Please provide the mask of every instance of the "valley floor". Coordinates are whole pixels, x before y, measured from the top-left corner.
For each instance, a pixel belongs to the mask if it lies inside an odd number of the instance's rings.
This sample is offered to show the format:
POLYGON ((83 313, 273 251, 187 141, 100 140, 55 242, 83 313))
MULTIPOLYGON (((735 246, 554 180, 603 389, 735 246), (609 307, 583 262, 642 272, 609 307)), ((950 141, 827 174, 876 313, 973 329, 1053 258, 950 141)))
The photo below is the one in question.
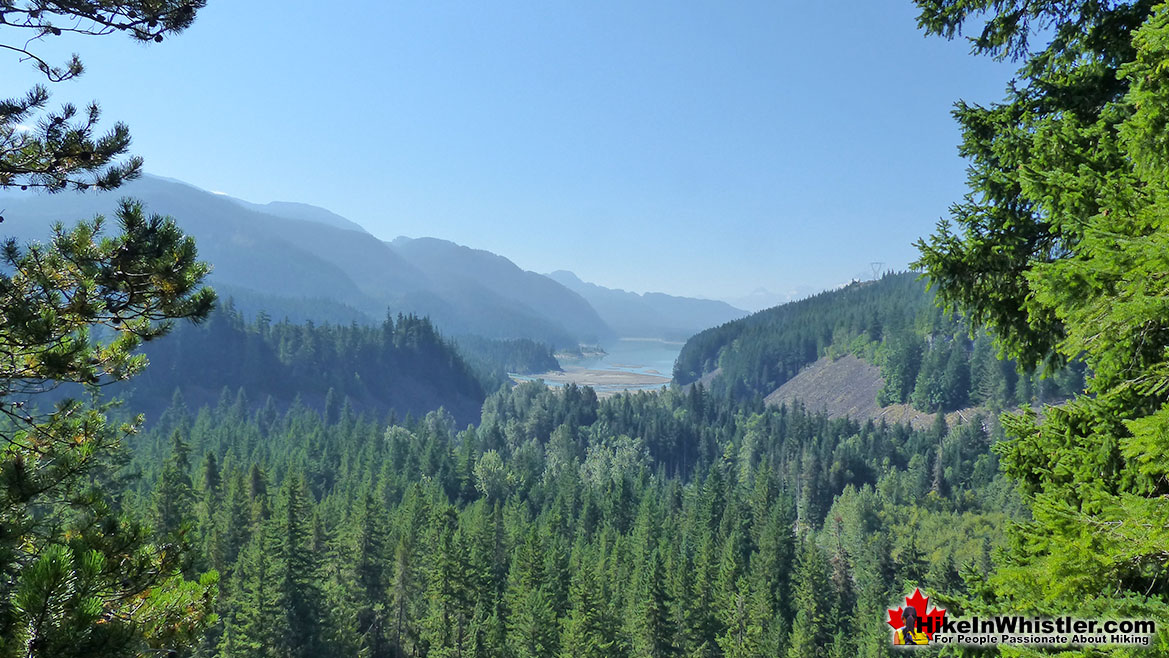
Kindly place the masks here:
POLYGON ((670 383, 670 377, 653 370, 638 372, 615 370, 603 370, 565 365, 563 372, 549 372, 533 375, 513 375, 513 379, 520 381, 542 380, 549 385, 562 386, 571 383, 581 386, 592 386, 600 397, 608 397, 624 391, 655 390, 670 383))

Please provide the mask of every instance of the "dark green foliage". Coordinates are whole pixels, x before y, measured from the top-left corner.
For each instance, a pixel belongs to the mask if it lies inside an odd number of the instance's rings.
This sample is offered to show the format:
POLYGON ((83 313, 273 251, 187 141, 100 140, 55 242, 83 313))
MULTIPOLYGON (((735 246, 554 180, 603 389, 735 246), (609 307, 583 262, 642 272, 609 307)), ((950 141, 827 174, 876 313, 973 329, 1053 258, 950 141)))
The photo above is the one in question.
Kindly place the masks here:
POLYGON ((533 374, 562 370, 550 346, 525 338, 505 340, 501 339, 489 339, 477 336, 461 336, 454 340, 460 352, 472 367, 486 376, 488 380, 497 383, 507 381, 507 374, 533 374))
POLYGON ((969 341, 956 338, 951 343, 942 374, 941 385, 943 396, 941 407, 945 409, 959 409, 968 405, 971 379, 968 348, 969 341))
POLYGON ((817 658, 828 655, 827 646, 834 633, 832 615, 834 602, 831 593, 827 562, 819 547, 813 541, 805 541, 796 565, 793 594, 795 615, 792 630, 792 639, 787 652, 788 658, 817 658))
MULTIPOLYGON (((1165 65, 1169 50, 1169 7, 1152 2, 1008 2, 933 0, 921 3, 920 24, 929 32, 949 37, 989 19, 973 42, 976 52, 1019 58, 1022 67, 1002 102, 985 107, 960 104, 955 114, 963 131, 962 153, 970 160, 969 193, 931 237, 919 243, 920 262, 944 303, 989 326, 1004 351, 1028 365, 1080 359, 1088 366, 1087 393, 1060 407, 1003 418, 1010 440, 999 445, 1004 471, 1019 484, 1032 513, 1030 521, 1015 528, 994 576, 971 605, 982 609, 1164 619, 1169 611, 1169 590, 1166 586, 1169 441, 1169 309, 1166 305, 1169 244, 1166 127, 1169 87, 1165 65), (1027 47, 1037 35, 1047 42, 1040 48, 1027 47)), ((1045 398, 1050 387, 1025 378, 1016 384, 1016 399, 1031 392, 1045 398)), ((1169 648, 1169 635, 1160 627, 1151 652, 1162 654, 1169 648)), ((1129 648, 1109 648, 1100 652, 1129 656, 1129 648)), ((949 568, 933 575, 948 578, 949 568)))
POLYGON ((985 107, 959 102, 954 113, 963 130, 962 155, 970 160, 970 195, 953 206, 952 221, 943 221, 934 235, 918 244, 923 254, 919 265, 928 270, 943 302, 968 314, 972 322, 990 327, 1012 354, 1028 366, 1049 357, 1058 358, 1054 349, 1065 333, 1054 306, 1037 297, 1026 273, 1034 265, 1053 261, 1074 252, 1085 234, 1086 219, 1100 212, 1112 180, 1126 178, 1132 167, 1116 144, 1116 125, 1132 112, 1123 102, 1131 78, 1116 75, 1121 64, 1135 57, 1130 33, 1146 19, 1154 2, 1101 3, 1092 1, 992 2, 984 0, 931 0, 916 3, 922 8, 918 23, 929 33, 952 37, 960 33, 967 20, 990 19, 971 40, 975 51, 999 57, 1027 57, 1004 102, 985 107), (1031 55, 1027 49, 1034 30, 1041 30, 1050 41, 1031 55))
POLYGON ((321 649, 328 638, 324 632, 324 599, 320 584, 322 572, 320 548, 315 541, 311 503, 302 474, 292 473, 286 477, 280 493, 279 505, 274 518, 278 521, 279 542, 276 555, 268 554, 278 560, 279 568, 275 580, 283 606, 282 655, 307 658, 320 655, 321 649))
MULTIPOLYGON (((59 398, 54 406, 43 395, 65 384, 84 385, 87 399, 100 386, 139 375, 146 361, 133 352, 142 343, 166 335, 177 318, 204 319, 216 296, 202 284, 210 268, 198 260, 194 243, 169 217, 147 215, 141 203, 123 198, 115 209, 119 231, 106 233, 102 215, 66 230, 55 215, 47 241, 27 247, 5 238, 0 257, 0 515, 0 657, 117 657, 182 651, 190 647, 209 620, 217 575, 212 572, 193 582, 188 545, 193 495, 185 446, 176 433, 173 455, 162 473, 154 517, 166 538, 155 544, 140 519, 148 510, 130 514, 117 472, 120 439, 138 429, 141 417, 116 428, 105 417, 112 404, 59 398)), ((22 96, 0 100, 0 190, 37 188, 49 192, 114 189, 140 174, 142 158, 127 155, 130 133, 121 122, 99 135, 100 109, 95 102, 81 110, 70 104, 48 112, 49 93, 40 84, 22 96)), ((66 0, 59 2, 12 0, 0 4, 1 52, 32 63, 49 82, 61 82, 80 75, 84 67, 76 54, 60 66, 46 61, 32 49, 65 33, 96 36, 122 32, 141 42, 160 41, 189 27, 204 0, 66 0)))
POLYGON ((318 408, 324 408, 331 393, 339 415, 344 401, 362 411, 382 417, 391 412, 419 414, 443 406, 464 423, 475 419, 485 394, 480 379, 427 319, 410 316, 387 317, 379 327, 272 323, 263 314, 248 325, 229 303, 201 326, 179 327, 167 341, 150 345, 145 352, 153 366, 125 393, 136 408, 160 413, 175 390, 182 390, 186 398, 207 405, 225 390, 244 387, 257 405, 269 397, 282 408, 296 401, 318 408))
POLYGON ((765 397, 817 358, 851 353, 879 365, 884 384, 876 396, 878 405, 909 403, 923 412, 952 411, 976 403, 999 409, 1066 398, 1082 390, 1083 363, 1075 362, 1062 369, 1043 369, 1024 375, 1023 386, 1014 387, 1017 366, 1012 360, 998 361, 983 332, 977 332, 972 344, 962 318, 944 315, 933 303, 933 296, 912 273, 886 275, 877 281, 859 283, 765 311, 694 336, 683 349, 675 366, 675 381, 687 384, 701 376, 717 373, 710 385, 712 392, 745 400, 755 396, 765 397))
MULTIPOLYGON (((65 383, 90 387, 123 381, 139 374, 146 362, 133 352, 142 342, 166 335, 174 318, 205 318, 214 300, 213 292, 199 286, 208 266, 198 261, 193 242, 168 218, 146 215, 140 205, 126 200, 119 209, 120 232, 104 237, 100 218, 68 230, 56 225, 51 243, 22 248, 13 241, 4 243, 0 279, 0 349, 5 355, 0 366, 0 656, 133 655, 147 647, 183 647, 203 624, 216 577, 212 573, 197 583, 179 576, 185 539, 180 529, 190 517, 161 499, 157 519, 172 532, 166 545, 152 545, 146 528, 123 508, 115 472, 121 439, 139 428, 141 417, 118 427, 106 421, 109 404, 58 398, 56 405, 44 403, 45 394, 65 383)), ((179 440, 175 459, 162 484, 182 501, 191 501, 190 481, 179 440)))
POLYGON ((675 365, 674 380, 683 385, 717 369, 722 369, 714 390, 740 397, 769 393, 821 356, 834 344, 846 350, 846 343, 859 335, 869 341, 870 329, 878 325, 887 333, 911 328, 919 312, 930 309, 930 300, 913 274, 890 274, 875 282, 853 283, 840 290, 820 293, 803 300, 772 308, 697 334, 686 343, 675 365))
POLYGON ((563 619, 561 652, 560 658, 580 657, 602 658, 613 655, 616 642, 616 620, 611 618, 604 600, 604 594, 590 564, 581 564, 573 580, 567 615, 563 619))
POLYGON ((886 348, 882 365, 882 374, 884 378, 884 386, 878 394, 877 403, 883 406, 891 404, 910 402, 922 365, 922 357, 926 346, 923 340, 912 331, 904 330, 886 338, 885 343, 886 348))
POLYGON ((670 615, 670 608, 681 603, 673 601, 666 589, 666 574, 658 550, 654 549, 646 563, 641 566, 631 598, 631 613, 629 617, 629 630, 633 655, 649 658, 668 658, 679 654, 674 642, 677 633, 670 615))
POLYGON ((194 510, 194 492, 190 474, 189 447, 182 437, 181 430, 175 429, 171 437, 171 454, 165 462, 154 493, 154 509, 153 522, 155 531, 163 536, 174 535, 194 521, 191 515, 194 510))
POLYGON ((855 637, 874 622, 857 611, 916 577, 964 591, 952 567, 981 558, 1015 505, 987 463, 990 439, 970 424, 928 433, 827 418, 795 408, 758 409, 694 390, 597 398, 590 389, 552 389, 529 382, 488 396, 479 426, 456 434, 447 415, 437 413, 388 427, 359 413, 342 411, 336 420, 297 404, 280 413, 242 405, 233 395, 191 417, 179 406, 139 439, 132 468, 143 471, 138 498, 152 501, 154 483, 171 481, 174 427, 185 427, 195 490, 225 490, 192 517, 203 560, 222 569, 224 594, 217 606, 222 620, 200 649, 208 656, 474 656, 675 658, 685 656, 836 655, 888 642, 888 634, 855 637), (935 463, 944 477, 945 489, 930 493, 935 463))

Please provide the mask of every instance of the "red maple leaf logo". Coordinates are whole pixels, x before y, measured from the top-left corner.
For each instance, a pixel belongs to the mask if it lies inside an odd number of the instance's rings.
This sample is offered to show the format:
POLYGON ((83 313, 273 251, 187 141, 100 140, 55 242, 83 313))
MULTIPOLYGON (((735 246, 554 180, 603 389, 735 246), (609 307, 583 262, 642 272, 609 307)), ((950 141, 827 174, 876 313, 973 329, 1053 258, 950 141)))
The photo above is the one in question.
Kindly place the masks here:
MULTIPOLYGON (((927 611, 929 604, 929 597, 923 596, 919 589, 915 588, 912 596, 905 598, 906 606, 913 608, 920 623, 920 629, 932 641, 936 631, 940 629, 946 613, 945 609, 935 607, 927 611)), ((893 609, 888 609, 889 617, 887 622, 893 629, 901 629, 906 625, 903 616, 904 606, 893 609)))

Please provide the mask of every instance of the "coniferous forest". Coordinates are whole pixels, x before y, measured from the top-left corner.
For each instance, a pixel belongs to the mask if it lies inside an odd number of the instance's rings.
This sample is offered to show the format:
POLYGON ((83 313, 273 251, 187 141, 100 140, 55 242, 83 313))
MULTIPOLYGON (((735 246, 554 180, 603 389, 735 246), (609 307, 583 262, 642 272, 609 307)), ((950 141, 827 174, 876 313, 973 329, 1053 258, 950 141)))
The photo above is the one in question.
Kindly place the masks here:
POLYGON ((887 274, 875 281, 853 283, 840 290, 828 291, 695 334, 685 345, 674 368, 675 380, 686 385, 708 375, 716 375, 710 383, 711 391, 741 399, 766 396, 817 359, 851 353, 880 366, 884 385, 878 396, 878 404, 909 403, 921 411, 949 411, 971 406, 1005 409, 1067 399, 1083 388, 1083 363, 1076 361, 1057 368, 1038 368, 1022 372, 1016 359, 1002 357, 986 330, 970 331, 970 323, 960 316, 945 313, 917 273, 887 274))
POLYGON ((907 580, 961 597, 966 580, 988 570, 1001 526, 1024 512, 989 447, 997 438, 982 422, 921 432, 810 415, 801 408, 749 408, 694 388, 597 400, 590 389, 553 390, 531 382, 489 396, 479 425, 460 428, 443 411, 391 426, 343 407, 333 417, 298 405, 280 413, 270 404, 252 412, 245 391, 195 412, 179 398, 155 426, 132 441, 134 482, 121 504, 148 512, 159 543, 188 546, 183 569, 190 577, 213 568, 220 576, 215 622, 201 641, 197 655, 730 656, 803 655, 884 655, 883 608, 907 580))
MULTIPOLYGON (((531 336, 446 336, 428 317, 390 311, 377 324, 339 298, 288 298, 280 320, 261 309, 267 293, 247 297, 248 317, 207 285, 214 270, 176 220, 127 197, 108 215, 54 225, 40 243, 5 239, 0 258, 0 658, 212 657, 517 658, 830 658, 894 656, 894 638, 915 638, 898 608, 917 587, 954 618, 1009 616, 1155 621, 1143 644, 1099 641, 1048 646, 934 647, 930 655, 1169 656, 1169 93, 1169 5, 1145 1, 915 0, 918 28, 929 36, 967 40, 974 54, 1018 63, 1018 73, 998 103, 955 105, 969 192, 917 247, 911 271, 851 284, 699 332, 683 346, 668 387, 602 397, 590 386, 515 383, 510 374, 559 370, 552 348, 531 336), (801 402, 768 405, 763 399, 816 360, 856 355, 882 374, 875 402, 933 412, 964 410, 960 424, 937 412, 929 428, 827 415, 801 402)), ((143 174, 124 123, 105 126, 99 106, 52 105, 48 87, 83 74, 80 56, 48 61, 44 41, 125 37, 161 49, 197 22, 206 0, 0 0, 0 45, 43 81, 0 100, 0 194, 12 195, 110 192, 143 174)), ((609 329, 583 298, 512 264, 476 254, 513 280, 524 280, 604 337, 609 329)), ((456 277, 467 308, 485 308, 496 297, 468 274, 456 277)), ((511 319, 536 317, 521 299, 506 298, 511 319)), ((403 265, 396 282, 424 275, 403 265)))

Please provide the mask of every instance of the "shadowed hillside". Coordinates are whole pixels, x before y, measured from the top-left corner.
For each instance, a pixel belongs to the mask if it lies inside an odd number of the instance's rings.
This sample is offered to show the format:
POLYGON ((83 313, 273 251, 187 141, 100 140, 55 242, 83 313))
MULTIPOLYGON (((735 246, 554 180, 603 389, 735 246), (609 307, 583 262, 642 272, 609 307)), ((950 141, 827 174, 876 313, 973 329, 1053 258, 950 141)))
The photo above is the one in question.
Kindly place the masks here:
MULTIPOLYGON (((414 253, 408 258, 348 220, 318 207, 289 203, 253 204, 205 191, 177 181, 148 176, 125 185, 115 193, 40 195, 6 199, 6 232, 19 240, 46 239, 54 221, 70 222, 97 215, 111 216, 120 198, 129 196, 143 201, 148 212, 174 216, 182 230, 196 238, 200 258, 214 265, 209 282, 238 297, 248 311, 290 309, 293 316, 335 321, 383 317, 387 309, 429 317, 449 335, 472 334, 493 338, 528 338, 558 346, 576 346, 580 341, 593 342, 607 335, 608 328, 582 298, 553 281, 515 268, 525 285, 472 272, 460 277, 450 275, 452 263, 445 253, 414 253), (268 307, 249 307, 266 300, 268 307)), ((490 258, 511 265, 506 259, 489 254, 490 258)))

